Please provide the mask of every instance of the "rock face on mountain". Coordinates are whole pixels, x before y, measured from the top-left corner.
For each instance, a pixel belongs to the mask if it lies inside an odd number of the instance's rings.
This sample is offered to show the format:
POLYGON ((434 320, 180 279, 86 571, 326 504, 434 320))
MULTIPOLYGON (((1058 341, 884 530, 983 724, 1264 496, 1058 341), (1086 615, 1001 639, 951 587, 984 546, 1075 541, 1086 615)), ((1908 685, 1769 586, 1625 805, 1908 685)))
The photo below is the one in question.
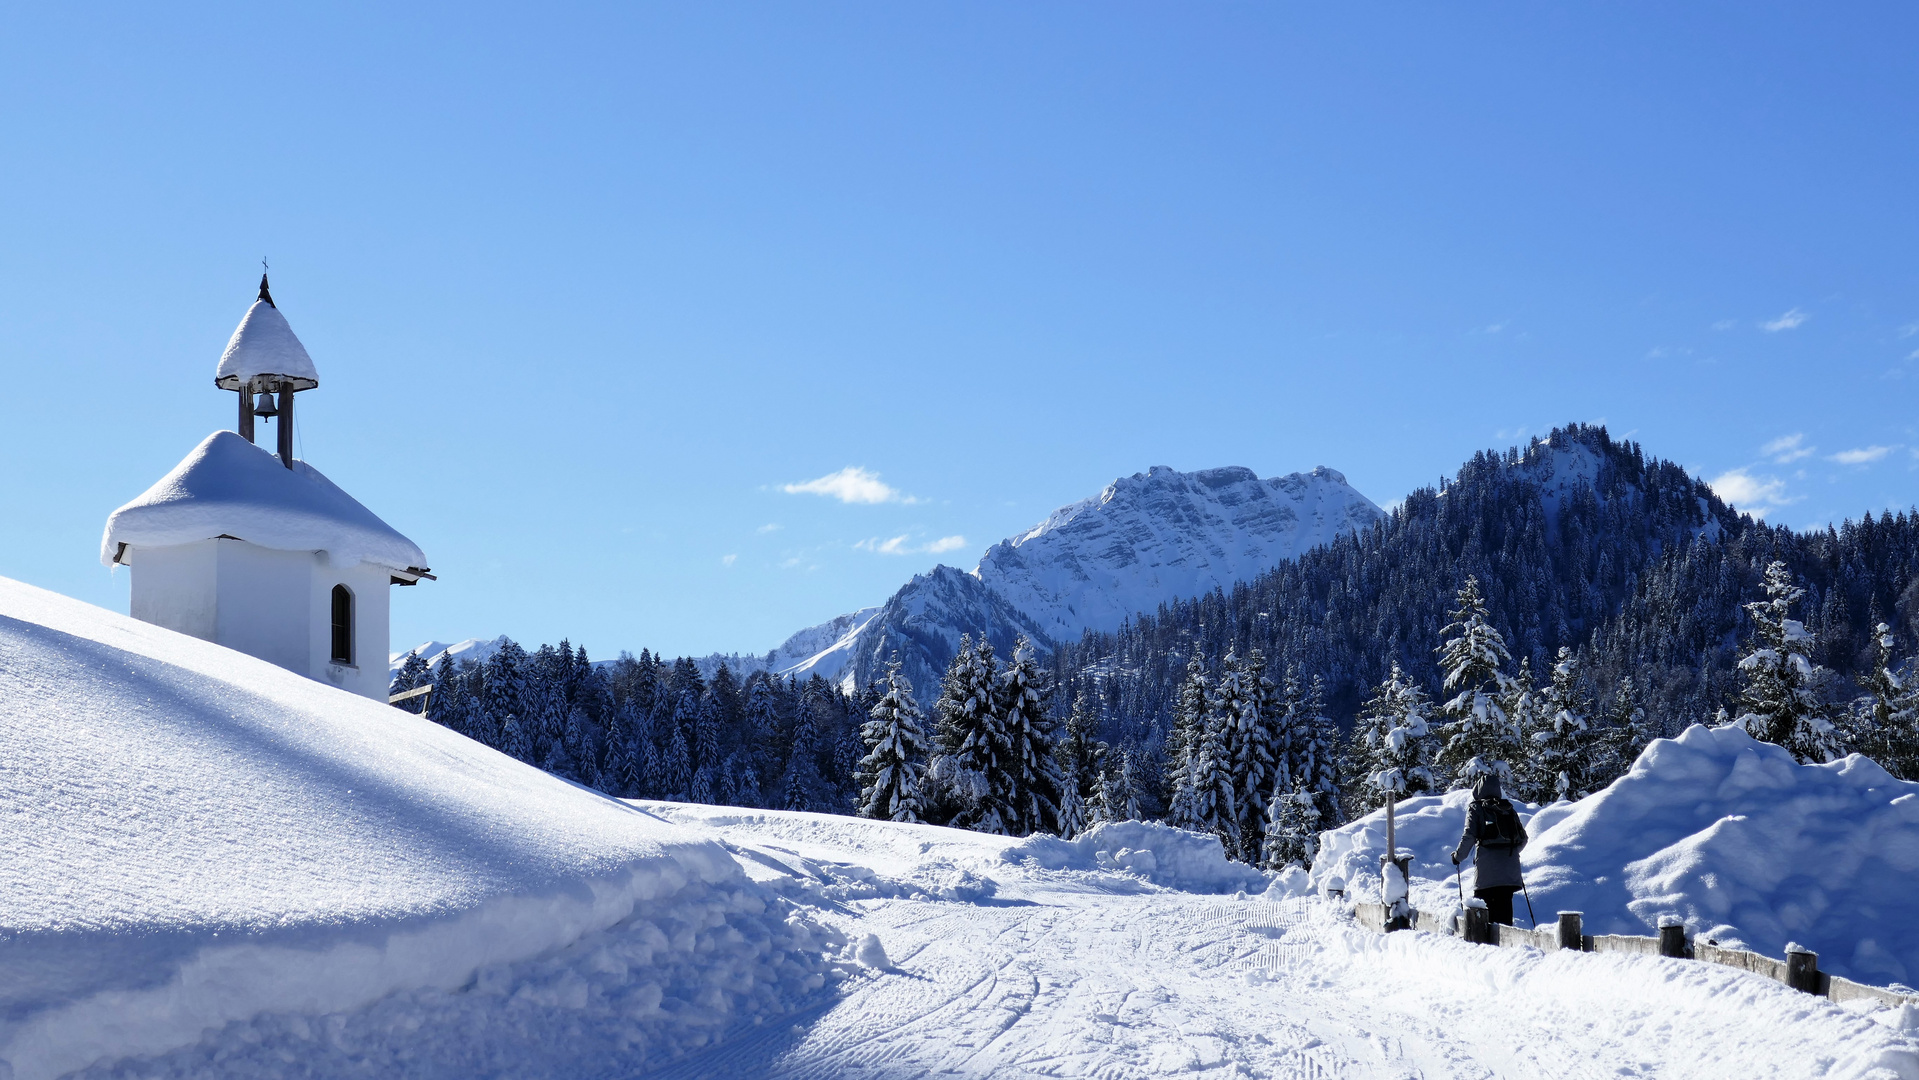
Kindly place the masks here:
POLYGON ((962 633, 984 634, 1003 655, 1022 634, 1043 651, 1090 630, 1113 631, 1129 616, 1154 609, 1162 602, 1202 594, 1250 577, 1384 517, 1380 509, 1329 468, 1262 480, 1248 469, 1232 467, 1185 473, 1162 466, 1114 482, 1097 496, 1060 508, 1032 530, 993 546, 971 575, 945 566, 914 578, 880 609, 866 609, 796 633, 778 652, 776 672, 861 684, 883 672, 886 660, 897 650, 921 700, 930 701, 962 633), (802 659, 787 660, 814 646, 820 650, 802 659))
POLYGON ((940 679, 956 652, 961 635, 984 636, 1001 656, 1009 657, 1019 637, 1027 637, 1042 651, 1050 651, 1052 642, 1036 622, 1000 597, 974 576, 947 566, 939 566, 905 584, 853 638, 844 652, 816 657, 812 666, 794 673, 807 674, 814 669, 824 676, 861 685, 881 675, 889 659, 897 653, 920 701, 930 702, 937 697, 940 679))
POLYGON ((975 572, 982 582, 1032 619, 1054 640, 1075 640, 1086 630, 1113 632, 1130 615, 1152 610, 1162 601, 1199 595, 1252 577, 1344 533, 1360 530, 1383 518, 1382 511, 1331 468, 1262 479, 1247 468, 1227 467, 1186 473, 1160 466, 1116 481, 1097 496, 1059 509, 1028 533, 999 542, 987 551, 975 572))

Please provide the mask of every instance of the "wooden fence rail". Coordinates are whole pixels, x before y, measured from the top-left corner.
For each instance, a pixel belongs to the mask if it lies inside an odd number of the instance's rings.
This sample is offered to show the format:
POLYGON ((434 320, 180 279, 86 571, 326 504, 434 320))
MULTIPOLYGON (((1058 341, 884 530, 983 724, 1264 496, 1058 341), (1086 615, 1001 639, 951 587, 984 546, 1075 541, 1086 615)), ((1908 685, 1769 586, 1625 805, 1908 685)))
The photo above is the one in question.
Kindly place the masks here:
MULTIPOLYGON (((1500 924, 1489 924, 1485 944, 1503 947, 1532 947, 1547 952, 1569 947, 1577 939, 1579 951, 1681 957, 1735 968, 1829 998, 1836 1003, 1863 999, 1894 1007, 1907 1003, 1919 1005, 1919 996, 1858 983, 1817 969, 1817 954, 1799 950, 1783 961, 1745 950, 1726 948, 1707 941, 1687 940, 1681 927, 1662 926, 1662 937, 1627 935, 1588 935, 1581 932, 1580 913, 1565 912, 1556 923, 1529 930, 1500 924)), ((1412 929, 1451 936, 1471 937, 1452 917, 1424 911, 1413 912, 1412 929)), ((1387 908, 1382 904, 1361 902, 1353 908, 1359 926, 1377 933, 1387 933, 1387 908)))

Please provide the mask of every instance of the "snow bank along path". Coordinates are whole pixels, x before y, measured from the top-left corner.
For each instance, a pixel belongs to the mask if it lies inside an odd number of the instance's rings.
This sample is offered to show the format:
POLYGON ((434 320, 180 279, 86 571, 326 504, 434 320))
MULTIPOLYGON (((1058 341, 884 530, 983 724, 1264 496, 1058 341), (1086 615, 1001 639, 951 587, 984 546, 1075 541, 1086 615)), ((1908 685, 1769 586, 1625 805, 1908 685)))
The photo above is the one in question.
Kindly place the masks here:
POLYGON ((1243 1077, 1368 1080, 1792 1077, 1919 1078, 1919 1043, 1897 1025, 1919 1028, 1919 1018, 1844 1008, 1733 969, 1658 958, 1490 949, 1423 932, 1382 936, 1358 929, 1332 904, 1273 885, 1263 894, 1233 891, 1249 872, 1224 862, 1216 841, 1156 825, 1105 826, 1079 841, 1011 840, 935 828, 772 811, 643 803, 652 812, 718 832, 756 880, 817 905, 850 941, 873 939, 872 964, 799 1022, 758 1028, 651 1074, 669 1080, 902 1080, 920 1077, 1243 1077))
MULTIPOLYGON (((1919 880, 1919 784, 1898 781, 1865 757, 1852 756, 1830 764, 1799 765, 1784 750, 1732 728, 1694 726, 1676 739, 1652 742, 1624 777, 1584 801, 1521 809, 1532 839, 1522 856, 1533 908, 1543 922, 1560 910, 1583 911, 1586 933, 1654 935, 1661 915, 1683 918, 1689 935, 1779 958, 1792 941, 1818 952, 1821 968, 1872 985, 1919 983, 1919 919, 1912 911, 1919 880)), ((1415 905, 1446 911, 1457 901, 1449 856, 1463 827, 1468 792, 1408 800, 1399 807, 1397 844, 1414 852, 1415 905)), ((1325 835, 1324 852, 1313 869, 1316 886, 1338 874, 1361 896, 1374 886, 1384 845, 1383 810, 1325 835)))
POLYGON ((782 1011, 811 996, 832 972, 823 955, 838 942, 753 885, 710 835, 674 825, 522 765, 412 715, 299 677, 260 660, 0 578, 0 1028, 0 1077, 35 1080, 129 1057, 164 1055, 155 1068, 199 1075, 271 1075, 291 1060, 324 1075, 328 1063, 392 1061, 395 1075, 466 1075, 504 1067, 518 1075, 575 1075, 617 1059, 625 1069, 699 1045, 739 1019, 782 1011), (551 1031, 553 1045, 529 1061, 525 1050, 551 1031))

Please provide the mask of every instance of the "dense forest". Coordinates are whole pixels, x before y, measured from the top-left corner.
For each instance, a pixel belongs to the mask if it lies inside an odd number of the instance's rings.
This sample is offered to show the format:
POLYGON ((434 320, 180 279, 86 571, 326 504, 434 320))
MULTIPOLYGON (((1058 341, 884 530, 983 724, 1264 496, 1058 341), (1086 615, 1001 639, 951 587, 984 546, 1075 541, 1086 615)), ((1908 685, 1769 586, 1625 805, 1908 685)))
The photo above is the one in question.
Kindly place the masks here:
POLYGON ((1609 783, 1647 742, 1697 722, 1738 723, 1812 761, 1856 749, 1913 778, 1919 703, 1900 675, 1919 630, 1919 516, 1887 514, 1802 533, 1736 514, 1698 480, 1595 427, 1572 425, 1522 448, 1478 454, 1452 479, 1413 493, 1381 523, 1226 590, 1161 606, 1118 629, 1046 651, 1020 645, 1002 660, 984 640, 964 644, 943 677, 932 718, 924 717, 898 664, 858 690, 757 672, 741 680, 723 666, 705 679, 692 660, 642 655, 596 664, 566 642, 529 652, 509 642, 482 665, 408 661, 393 689, 434 685, 423 706, 430 719, 549 771, 615 795, 849 813, 1008 832, 1073 832, 1098 819, 1152 816, 1217 834, 1239 858, 1274 865, 1310 860, 1315 833, 1377 806, 1385 794, 1443 790, 1493 769, 1529 799, 1573 798, 1609 783))

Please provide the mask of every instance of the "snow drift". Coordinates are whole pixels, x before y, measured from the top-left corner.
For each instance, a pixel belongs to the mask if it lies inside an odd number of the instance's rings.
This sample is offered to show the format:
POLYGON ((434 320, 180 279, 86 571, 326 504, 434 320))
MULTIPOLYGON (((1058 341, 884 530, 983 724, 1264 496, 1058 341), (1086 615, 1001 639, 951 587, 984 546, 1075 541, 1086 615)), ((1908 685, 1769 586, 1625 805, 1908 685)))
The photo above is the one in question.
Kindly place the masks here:
MULTIPOLYGON (((1625 776, 1583 801, 1521 811, 1533 839, 1522 856, 1533 906, 1543 920, 1560 910, 1581 910, 1588 933, 1653 934, 1661 916, 1678 916, 1696 936, 1778 957, 1792 941, 1818 952, 1821 968, 1868 983, 1913 983, 1919 976, 1919 920, 1912 917, 1913 882, 1919 879, 1919 784, 1897 781, 1870 760, 1854 755, 1830 764, 1800 765, 1785 751, 1734 728, 1693 727, 1675 739, 1652 742, 1625 776)), ((1452 888, 1449 854, 1463 828, 1466 792, 1402 803, 1397 844, 1414 852, 1414 876, 1452 888)), ((1313 873, 1315 886, 1337 873, 1363 888, 1384 849, 1382 812, 1328 833, 1313 873)))
POLYGON ((1047 835, 1030 837, 1008 848, 1003 855, 1005 862, 1031 861, 1042 868, 1055 870, 1120 871, 1134 874, 1162 887, 1197 893, 1263 892, 1269 886, 1269 876, 1248 865, 1227 859, 1218 837, 1183 830, 1155 822, 1126 821, 1101 823, 1070 841, 1047 835))
POLYGON ((746 880, 730 854, 707 838, 518 763, 412 715, 303 678, 248 656, 0 578, 0 819, 11 843, 0 865, 0 1076, 32 1080, 131 1057, 165 1056, 177 1073, 263 1075, 280 1042, 303 1043, 302 1062, 421 1054, 411 1075, 470 1075, 512 1057, 516 1075, 576 1075, 598 1060, 652 1060, 711 1040, 725 1025, 794 1007, 827 979, 834 938, 746 880))

